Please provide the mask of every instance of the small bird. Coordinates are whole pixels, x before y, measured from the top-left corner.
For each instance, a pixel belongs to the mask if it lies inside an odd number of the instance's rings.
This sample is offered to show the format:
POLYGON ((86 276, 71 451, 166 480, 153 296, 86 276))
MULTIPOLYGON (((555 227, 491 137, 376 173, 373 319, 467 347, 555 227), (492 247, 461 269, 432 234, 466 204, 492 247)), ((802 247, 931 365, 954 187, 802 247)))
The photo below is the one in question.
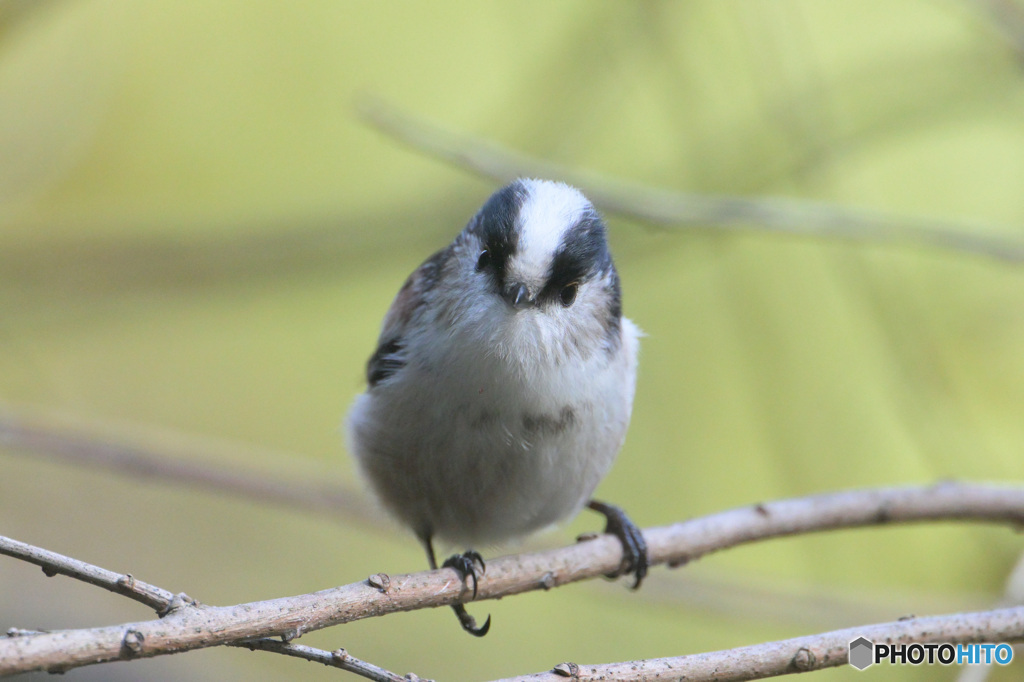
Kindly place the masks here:
MULTIPOLYGON (((590 499, 595 488, 608 471, 626 436, 634 395, 640 330, 622 314, 620 281, 607 245, 605 224, 593 205, 575 188, 551 180, 519 179, 495 192, 450 244, 429 257, 403 284, 384 319, 377 347, 366 365, 367 390, 356 398, 348 416, 349 449, 384 507, 415 534, 425 548, 430 568, 437 569, 434 538, 469 548, 518 538, 573 517, 586 505, 607 517, 606 530, 620 538, 625 553, 619 574, 633 574, 637 589, 647 572, 647 551, 642 534, 618 507, 590 499)), ((473 598, 485 567, 480 553, 470 549, 443 562, 473 582, 473 598)), ((478 637, 487 634, 491 616, 480 628, 461 603, 453 606, 463 628, 478 637)))

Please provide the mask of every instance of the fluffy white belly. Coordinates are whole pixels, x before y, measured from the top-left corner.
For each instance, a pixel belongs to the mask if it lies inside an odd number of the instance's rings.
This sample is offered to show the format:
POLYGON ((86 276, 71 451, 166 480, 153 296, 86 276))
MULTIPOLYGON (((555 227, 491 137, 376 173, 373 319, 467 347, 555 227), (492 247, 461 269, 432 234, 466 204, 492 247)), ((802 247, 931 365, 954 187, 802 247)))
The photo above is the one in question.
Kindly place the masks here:
POLYGON ((349 416, 350 445, 364 473, 387 508, 421 537, 437 537, 468 546, 492 543, 518 537, 573 516, 583 506, 610 467, 622 443, 629 420, 635 381, 638 330, 623 318, 623 351, 612 355, 600 352, 582 362, 556 363, 529 375, 493 356, 455 372, 447 362, 410 362, 400 379, 360 395, 349 416))

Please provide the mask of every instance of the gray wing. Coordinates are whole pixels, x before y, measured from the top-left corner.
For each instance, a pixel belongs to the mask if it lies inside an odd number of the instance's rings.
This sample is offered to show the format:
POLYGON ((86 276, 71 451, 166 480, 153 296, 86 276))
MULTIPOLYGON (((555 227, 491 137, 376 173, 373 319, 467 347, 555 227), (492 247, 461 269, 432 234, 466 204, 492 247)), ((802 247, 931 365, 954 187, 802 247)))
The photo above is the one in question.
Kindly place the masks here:
POLYGON ((434 288, 440 276, 442 267, 451 250, 450 246, 437 252, 429 258, 409 276, 396 296, 384 319, 376 350, 368 360, 366 371, 368 386, 372 388, 401 370, 407 363, 404 341, 404 337, 408 326, 419 308, 424 304, 426 294, 434 288))

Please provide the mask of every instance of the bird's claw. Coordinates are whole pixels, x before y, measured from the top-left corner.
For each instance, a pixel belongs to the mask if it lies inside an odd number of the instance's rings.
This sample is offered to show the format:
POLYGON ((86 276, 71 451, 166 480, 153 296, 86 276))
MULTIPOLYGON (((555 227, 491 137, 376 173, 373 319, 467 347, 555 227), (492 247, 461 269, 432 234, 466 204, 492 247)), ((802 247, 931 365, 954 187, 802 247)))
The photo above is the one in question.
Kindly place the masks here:
POLYGON ((473 593, 473 598, 476 599, 478 588, 478 574, 477 567, 479 564, 479 574, 483 574, 486 569, 486 565, 481 555, 474 550, 468 550, 462 554, 457 554, 450 557, 442 563, 442 568, 452 568, 458 572, 464 582, 468 577, 472 581, 473 593))
POLYGON ((462 604, 454 604, 452 607, 457 616, 460 623, 464 630, 473 635, 479 637, 483 637, 488 633, 491 623, 491 615, 488 616, 483 626, 477 628, 475 618, 467 612, 462 604))
MULTIPOLYGON (((469 550, 461 554, 453 555, 443 562, 442 568, 452 568, 460 574, 461 579, 465 582, 467 578, 471 579, 473 599, 477 597, 478 585, 478 566, 480 575, 486 571, 486 565, 482 556, 474 550, 469 550)), ((463 604, 453 604, 452 607, 457 616, 460 623, 464 630, 477 637, 482 637, 488 633, 491 623, 490 614, 482 626, 477 627, 475 618, 467 612, 463 604)))
POLYGON ((620 541, 623 547, 623 555, 622 564, 619 571, 608 575, 609 578, 614 578, 627 574, 633 575, 635 580, 632 589, 638 589, 648 572, 649 561, 647 546, 641 530, 631 521, 622 509, 616 506, 593 500, 588 503, 589 508, 602 514, 607 518, 605 533, 615 535, 620 541))

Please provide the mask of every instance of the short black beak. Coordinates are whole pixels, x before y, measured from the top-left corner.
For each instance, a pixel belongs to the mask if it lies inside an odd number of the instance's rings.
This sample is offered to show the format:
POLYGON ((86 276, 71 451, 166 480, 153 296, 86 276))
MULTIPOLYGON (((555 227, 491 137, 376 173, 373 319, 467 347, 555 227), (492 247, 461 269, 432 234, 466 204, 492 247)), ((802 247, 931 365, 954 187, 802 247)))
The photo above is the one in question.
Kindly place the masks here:
POLYGON ((505 300, 514 308, 518 310, 530 306, 533 302, 529 295, 529 291, 525 285, 521 283, 514 283, 505 289, 504 296, 505 300))

